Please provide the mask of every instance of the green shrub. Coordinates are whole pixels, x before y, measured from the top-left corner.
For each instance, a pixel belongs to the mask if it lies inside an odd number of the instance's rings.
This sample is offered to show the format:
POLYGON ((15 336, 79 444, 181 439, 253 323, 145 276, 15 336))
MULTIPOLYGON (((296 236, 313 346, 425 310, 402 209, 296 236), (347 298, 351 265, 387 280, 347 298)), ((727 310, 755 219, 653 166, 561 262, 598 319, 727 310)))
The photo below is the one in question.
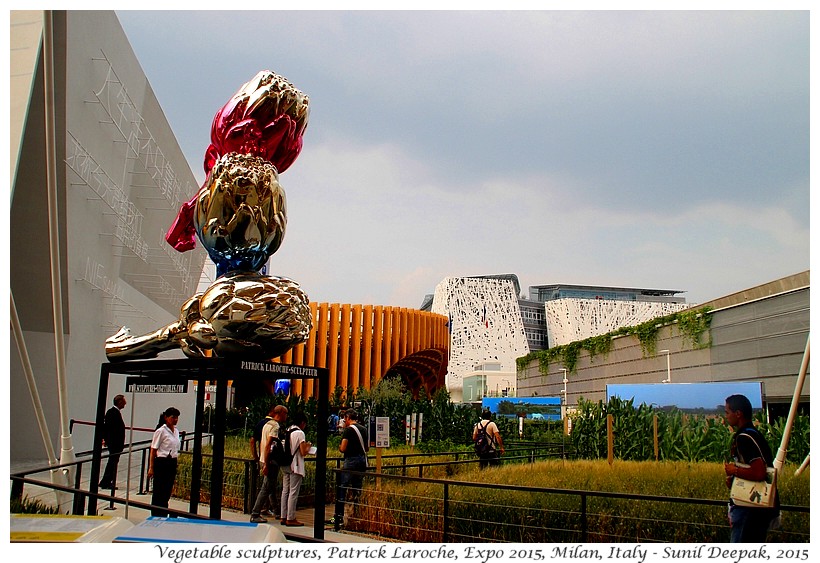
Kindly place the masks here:
MULTIPOLYGON (((670 461, 724 461, 728 453, 733 430, 724 423, 722 416, 685 413, 675 408, 669 410, 655 409, 644 404, 634 407, 633 401, 612 397, 608 403, 587 401, 581 398, 576 411, 572 416, 572 442, 578 457, 594 459, 607 458, 607 415, 613 415, 614 457, 624 460, 654 460, 654 416, 658 418, 659 459, 670 461)), ((809 418, 804 415, 797 415, 792 431, 786 460, 800 464, 809 453, 809 418)), ((770 444, 773 453, 777 453, 785 426, 785 419, 781 418, 769 424, 764 421, 762 412, 756 414, 755 424, 770 444)))
POLYGON ((59 514, 57 508, 47 504, 37 499, 31 499, 26 496, 21 499, 12 497, 10 501, 10 513, 15 514, 59 514))

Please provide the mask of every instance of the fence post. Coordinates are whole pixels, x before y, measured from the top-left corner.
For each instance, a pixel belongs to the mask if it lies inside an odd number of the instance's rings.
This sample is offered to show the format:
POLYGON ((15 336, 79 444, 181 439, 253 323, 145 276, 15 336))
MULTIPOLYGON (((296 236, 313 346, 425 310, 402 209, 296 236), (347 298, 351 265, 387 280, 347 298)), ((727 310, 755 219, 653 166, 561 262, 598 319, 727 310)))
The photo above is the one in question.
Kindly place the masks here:
POLYGON ((74 486, 76 490, 74 494, 73 511, 73 515, 83 515, 85 508, 85 495, 81 492, 82 463, 76 463, 76 473, 74 486))
POLYGON ((246 460, 244 465, 245 467, 245 472, 243 500, 243 514, 248 514, 250 509, 252 509, 251 504, 251 497, 256 488, 255 487, 256 482, 255 475, 259 471, 256 471, 256 464, 254 460, 246 460))
POLYGON ((147 485, 146 478, 147 474, 146 461, 148 450, 143 449, 141 455, 140 473, 139 482, 139 487, 138 494, 142 495, 147 493, 147 485))
POLYGON ((449 526, 449 483, 445 482, 444 484, 443 501, 443 524, 442 522, 443 530, 443 543, 449 543, 449 534, 448 530, 449 526))
POLYGON ((607 414, 607 456, 608 464, 612 466, 614 459, 614 447, 613 424, 613 414, 607 414))
POLYGON ((659 457, 658 422, 658 417, 656 412, 653 416, 653 432, 654 436, 653 440, 654 446, 654 451, 655 461, 658 461, 659 457))
POLYGON ((581 493, 581 516, 582 522, 581 539, 581 543, 587 543, 587 529, 588 525, 587 518, 587 496, 585 493, 581 493))
POLYGON ((22 501, 24 489, 24 485, 22 481, 17 481, 19 480, 13 479, 11 486, 11 499, 14 500, 22 501))

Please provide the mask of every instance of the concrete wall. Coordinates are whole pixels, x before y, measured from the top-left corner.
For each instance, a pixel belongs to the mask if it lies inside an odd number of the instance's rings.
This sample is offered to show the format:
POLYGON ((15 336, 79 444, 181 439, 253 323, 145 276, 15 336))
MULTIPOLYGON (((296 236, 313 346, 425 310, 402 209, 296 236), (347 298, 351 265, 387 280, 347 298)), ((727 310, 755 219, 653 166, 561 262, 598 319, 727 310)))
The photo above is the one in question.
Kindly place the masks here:
MULTIPOLYGON (((56 173, 67 390, 68 418, 94 421, 101 362, 105 362, 104 340, 125 324, 136 334, 148 333, 177 319, 182 302, 195 292, 206 253, 201 250, 179 255, 162 240, 180 205, 199 188, 114 12, 72 11, 54 12, 56 173)), ((50 437, 59 458, 61 431, 53 321, 48 236, 43 77, 37 26, 42 30, 42 14, 27 12, 18 27, 12 24, 11 49, 39 55, 21 58, 21 65, 37 61, 29 75, 30 88, 19 83, 12 91, 12 97, 29 96, 28 104, 17 99, 11 106, 25 111, 12 192, 10 261, 10 280, 50 437)), ((46 451, 33 411, 33 404, 14 337, 10 337, 11 462, 45 459, 46 451)), ((191 385, 188 395, 138 395, 122 414, 129 421, 133 407, 135 426, 154 428, 160 411, 173 404, 182 410, 181 430, 193 428, 194 394, 191 385)), ((75 453, 91 449, 92 427, 76 426, 72 438, 75 453)), ((124 389, 124 377, 114 377, 109 385, 107 403, 124 389)), ((148 438, 143 432, 134 439, 148 438)))
MULTIPOLYGON (((788 282, 774 285, 783 292, 749 290, 735 295, 746 297, 713 302, 723 304, 722 308, 713 310, 710 332, 712 346, 697 350, 672 326, 662 327, 658 337, 656 350, 670 349, 670 370, 673 383, 741 381, 762 381, 764 402, 786 406, 791 401, 809 333, 810 317, 810 291, 807 273, 788 282)), ((569 406, 577 405, 579 397, 592 401, 606 400, 606 384, 661 383, 667 376, 666 354, 656 354, 645 358, 637 337, 623 336, 614 339, 609 355, 591 358, 586 351, 581 351, 576 370, 568 375, 567 397, 569 406)), ((531 361, 525 370, 518 372, 518 396, 560 396, 563 374, 561 361, 551 364, 547 375, 541 374, 536 361, 531 361)), ((807 377, 802 391, 801 403, 809 403, 810 383, 807 377)))

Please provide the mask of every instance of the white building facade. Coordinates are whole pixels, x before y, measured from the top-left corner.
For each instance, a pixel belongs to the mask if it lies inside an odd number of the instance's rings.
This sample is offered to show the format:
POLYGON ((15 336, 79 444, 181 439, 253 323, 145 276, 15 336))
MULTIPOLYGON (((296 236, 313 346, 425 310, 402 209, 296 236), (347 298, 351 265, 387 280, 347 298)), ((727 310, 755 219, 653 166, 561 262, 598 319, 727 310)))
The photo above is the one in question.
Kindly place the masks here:
POLYGON ((652 319, 690 308, 689 304, 681 303, 630 301, 603 299, 562 298, 545 302, 545 306, 549 348, 608 333, 622 327, 635 326, 652 319))
POLYGON ((516 359, 529 353, 529 348, 525 334, 515 286, 511 280, 488 277, 450 277, 443 280, 436 286, 431 311, 449 317, 450 341, 450 352, 447 375, 447 388, 454 402, 463 401, 464 378, 473 374, 479 366, 490 364, 497 365, 499 372, 516 373, 516 359))

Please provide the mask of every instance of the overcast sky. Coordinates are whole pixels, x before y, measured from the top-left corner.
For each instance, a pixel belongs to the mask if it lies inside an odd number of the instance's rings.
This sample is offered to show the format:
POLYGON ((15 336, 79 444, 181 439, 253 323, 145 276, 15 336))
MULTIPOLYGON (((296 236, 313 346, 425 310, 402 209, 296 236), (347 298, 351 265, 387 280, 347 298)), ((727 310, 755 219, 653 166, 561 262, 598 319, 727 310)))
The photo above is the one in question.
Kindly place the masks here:
POLYGON ((809 12, 642 11, 407 11, 236 11, 117 11, 119 19, 198 181, 205 179, 202 164, 213 114, 259 70, 277 71, 310 97, 311 114, 301 156, 280 178, 288 197, 289 224, 283 247, 272 257, 270 273, 299 281, 312 300, 417 307, 444 277, 516 273, 525 294, 529 285, 566 283, 684 290, 687 301, 695 304, 809 269, 809 12))

